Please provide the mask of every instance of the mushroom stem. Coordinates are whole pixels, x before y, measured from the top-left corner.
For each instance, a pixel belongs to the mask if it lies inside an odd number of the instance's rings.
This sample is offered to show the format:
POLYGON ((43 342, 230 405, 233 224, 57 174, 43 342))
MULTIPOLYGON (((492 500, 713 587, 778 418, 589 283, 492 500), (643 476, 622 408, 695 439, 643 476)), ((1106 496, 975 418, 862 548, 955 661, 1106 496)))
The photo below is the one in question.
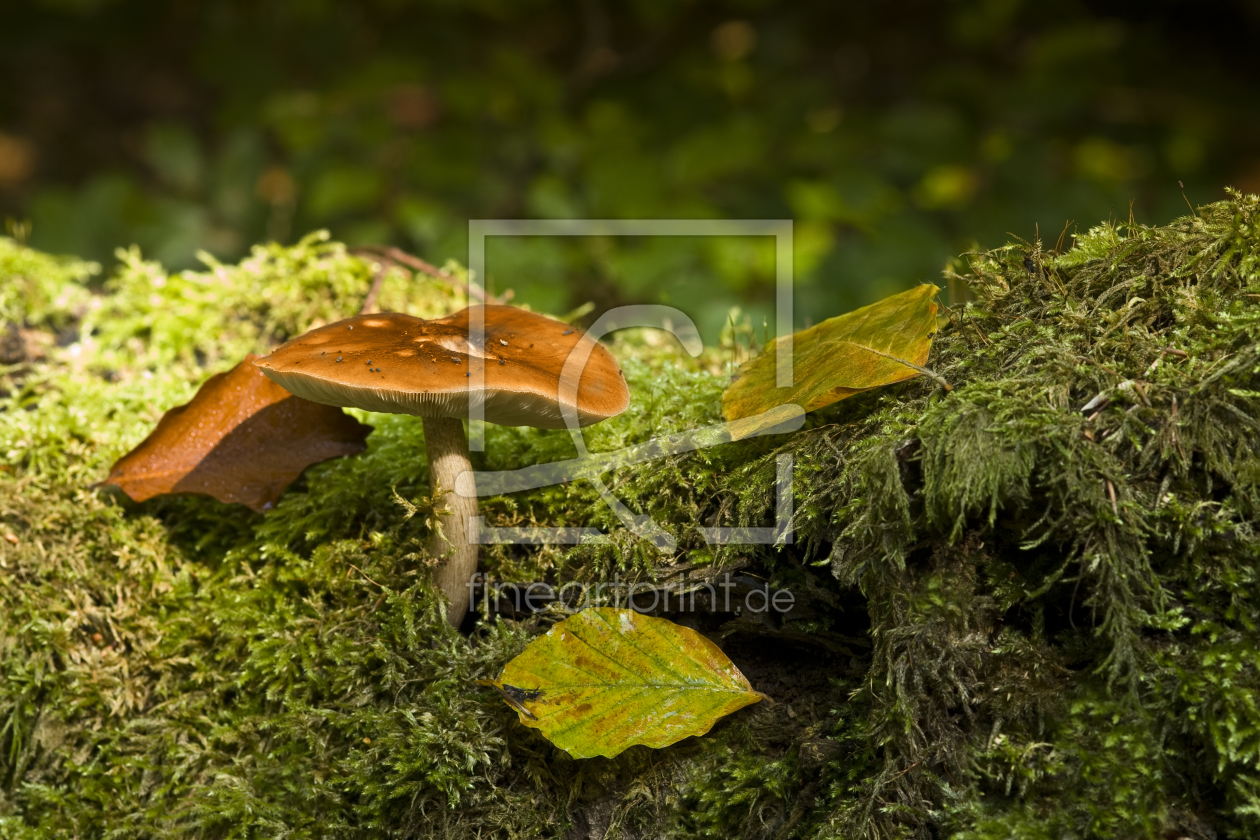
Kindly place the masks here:
POLYGON ((478 546, 470 542, 470 518, 478 515, 478 500, 474 497, 464 497, 453 492, 459 473, 472 470, 466 436, 461 419, 443 417, 423 417, 423 428, 430 469, 431 488, 436 506, 448 508, 449 513, 439 516, 445 540, 435 532, 430 543, 430 554, 434 557, 447 557, 435 570, 434 582, 450 602, 447 617, 452 626, 458 627, 467 613, 472 593, 469 584, 477 566, 478 546))

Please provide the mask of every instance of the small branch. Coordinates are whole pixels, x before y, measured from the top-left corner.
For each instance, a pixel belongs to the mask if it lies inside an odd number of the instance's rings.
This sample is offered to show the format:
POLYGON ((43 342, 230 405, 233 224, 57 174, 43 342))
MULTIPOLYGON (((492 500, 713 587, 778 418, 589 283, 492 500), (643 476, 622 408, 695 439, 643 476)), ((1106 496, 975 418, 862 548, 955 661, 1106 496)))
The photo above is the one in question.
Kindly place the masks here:
POLYGON ((353 564, 348 564, 350 568, 356 571, 364 578, 368 581, 384 590, 388 591, 387 588, 370 577, 358 567, 353 564))
MULTIPOLYGON (((461 288, 470 299, 474 298, 483 303, 502 303, 499 299, 486 293, 483 289, 472 287, 451 273, 443 270, 422 259, 393 246, 379 245, 368 245, 349 249, 350 253, 377 258, 435 278, 446 280, 461 288)), ((374 293, 370 291, 368 297, 374 302, 374 293)), ((379 280, 374 282, 375 290, 379 280)))
POLYGON ((1198 215, 1195 209, 1186 196, 1184 190, 1184 183, 1179 180, 1178 183, 1183 199, 1191 211, 1192 215, 1197 219, 1198 215))
POLYGON ((376 272, 371 286, 363 302, 359 314, 366 314, 372 311, 376 308, 376 301, 380 291, 386 272, 386 265, 381 265, 376 272))
POLYGON ((905 768, 893 776, 886 780, 885 784, 888 784, 904 775, 919 765, 922 764, 925 759, 920 759, 905 768))
POLYGON ((452 274, 436 267, 420 258, 403 251, 395 246, 377 245, 367 245, 349 249, 351 253, 364 253, 382 257, 396 264, 407 266, 430 276, 451 280, 457 280, 452 274))
POLYGON ((970 315, 968 311, 965 308, 962 312, 961 317, 964 317, 977 333, 983 343, 986 347, 991 346, 991 344, 970 315))
POLYGON ((1123 375, 1109 367, 1100 363, 1089 357, 1080 355, 1076 355, 1075 358, 1079 361, 1087 362, 1094 365, 1118 378, 1123 378, 1123 375))

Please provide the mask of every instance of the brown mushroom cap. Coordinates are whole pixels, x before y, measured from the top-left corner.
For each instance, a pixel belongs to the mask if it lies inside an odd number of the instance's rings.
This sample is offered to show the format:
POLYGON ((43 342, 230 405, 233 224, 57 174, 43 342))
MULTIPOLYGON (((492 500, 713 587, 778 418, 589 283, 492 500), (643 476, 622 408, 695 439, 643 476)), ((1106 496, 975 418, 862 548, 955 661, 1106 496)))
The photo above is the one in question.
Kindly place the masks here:
POLYGON ((562 401, 575 407, 579 424, 585 426, 621 413, 629 403, 629 392, 615 358, 595 340, 561 322, 513 306, 489 305, 465 309, 441 319, 426 320, 399 313, 364 314, 330 324, 296 337, 255 363, 267 376, 291 392, 313 402, 425 417, 469 417, 472 375, 481 370, 484 374, 484 419, 500 425, 563 429, 562 401), (579 356, 590 352, 576 390, 561 378, 566 361, 575 351, 579 356), (469 338, 469 316, 477 309, 484 310, 484 343, 475 347, 469 338))

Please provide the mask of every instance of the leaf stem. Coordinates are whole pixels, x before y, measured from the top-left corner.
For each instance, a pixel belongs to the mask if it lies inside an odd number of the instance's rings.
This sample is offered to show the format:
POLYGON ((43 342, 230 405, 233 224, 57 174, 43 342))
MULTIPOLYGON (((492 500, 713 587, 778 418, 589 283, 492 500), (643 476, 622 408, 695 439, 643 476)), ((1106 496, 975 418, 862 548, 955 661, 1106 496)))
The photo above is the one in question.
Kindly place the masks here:
POLYGON ((917 371, 929 377, 938 383, 947 391, 952 391, 952 387, 942 376, 927 368, 913 363, 899 357, 853 341, 847 341, 845 342, 880 356, 894 361, 917 371))

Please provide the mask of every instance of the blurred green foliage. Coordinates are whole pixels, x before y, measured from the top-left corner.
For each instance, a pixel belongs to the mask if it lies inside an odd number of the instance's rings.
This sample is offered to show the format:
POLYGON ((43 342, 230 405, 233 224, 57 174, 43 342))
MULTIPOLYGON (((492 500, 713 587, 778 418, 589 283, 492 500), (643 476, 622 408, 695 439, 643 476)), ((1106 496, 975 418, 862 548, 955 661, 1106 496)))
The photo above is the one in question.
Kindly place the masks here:
MULTIPOLYGON (((1005 242, 1007 231, 1054 240, 1070 219, 1117 218, 1158 224, 1185 210, 1178 179, 1193 204, 1220 198, 1226 183, 1254 191, 1260 181, 1260 89, 1248 58, 1260 27, 1255 0, 1191 4, 1001 0, 888 4, 722 0, 704 3, 396 0, 186 0, 14 0, 0 6, 0 213, 33 222, 32 245, 106 262, 116 247, 134 244, 169 267, 190 267, 199 248, 231 261, 268 237, 287 243, 318 227, 349 243, 390 242, 435 260, 466 259, 469 218, 795 218, 799 320, 846 309, 936 276, 945 259, 972 245, 1005 242)), ((770 244, 756 241, 608 240, 492 240, 489 282, 544 310, 565 311, 583 303, 670 302, 691 314, 711 339, 736 304, 758 328, 773 302, 770 244)))

